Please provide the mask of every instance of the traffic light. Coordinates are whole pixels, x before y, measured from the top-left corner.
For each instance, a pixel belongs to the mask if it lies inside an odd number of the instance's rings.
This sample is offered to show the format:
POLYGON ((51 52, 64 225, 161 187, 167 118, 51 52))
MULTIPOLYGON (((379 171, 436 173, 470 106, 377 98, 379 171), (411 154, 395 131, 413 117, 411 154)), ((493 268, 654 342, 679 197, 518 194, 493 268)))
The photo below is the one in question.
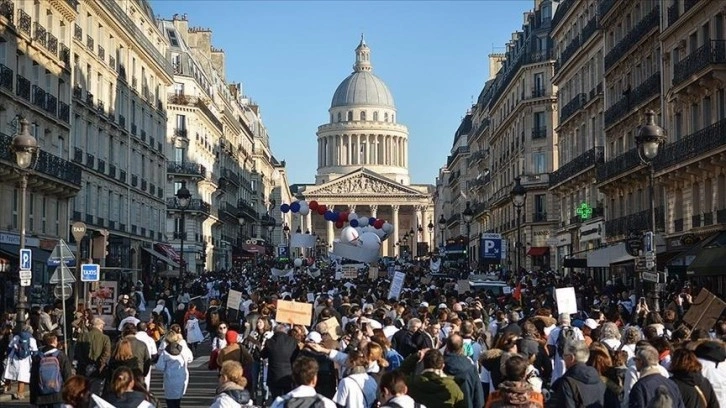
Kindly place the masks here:
POLYGON ((109 235, 108 231, 104 229, 94 234, 93 238, 92 253, 92 258, 98 260, 102 263, 109 254, 108 247, 108 235, 109 235))

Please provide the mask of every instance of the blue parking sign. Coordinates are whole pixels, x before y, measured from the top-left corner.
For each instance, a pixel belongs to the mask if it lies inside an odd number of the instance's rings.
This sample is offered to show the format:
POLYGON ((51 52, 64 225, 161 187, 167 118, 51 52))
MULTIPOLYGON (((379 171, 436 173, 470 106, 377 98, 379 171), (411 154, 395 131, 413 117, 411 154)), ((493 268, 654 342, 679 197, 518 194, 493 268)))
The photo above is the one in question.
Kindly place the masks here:
POLYGON ((20 255, 19 253, 20 261, 20 270, 31 270, 32 268, 32 251, 31 249, 23 248, 24 249, 20 249, 20 255))
POLYGON ((281 258, 285 258, 289 257, 288 250, 287 246, 278 246, 278 257, 281 258))
POLYGON ((481 249, 481 259, 496 260, 502 259, 502 240, 500 234, 482 234, 480 247, 481 249))

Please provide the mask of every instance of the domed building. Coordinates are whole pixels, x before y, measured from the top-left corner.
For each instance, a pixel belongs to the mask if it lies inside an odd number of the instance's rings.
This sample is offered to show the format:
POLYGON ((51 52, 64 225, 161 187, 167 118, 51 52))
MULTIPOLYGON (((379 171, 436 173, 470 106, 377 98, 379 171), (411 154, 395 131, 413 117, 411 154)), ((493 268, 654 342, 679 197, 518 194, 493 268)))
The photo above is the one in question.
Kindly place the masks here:
MULTIPOLYGON (((355 51, 356 58, 352 73, 342 81, 334 92, 329 110, 329 122, 318 127, 317 136, 318 145, 316 185, 292 185, 294 194, 309 201, 314 200, 341 211, 351 210, 361 215, 383 218, 394 225, 394 233, 383 245, 383 256, 393 256, 405 253, 412 256, 424 256, 429 252, 432 235, 428 230, 428 223, 435 223, 431 198, 433 185, 411 185, 408 169, 408 128, 397 121, 397 113, 392 93, 384 82, 372 72, 371 50, 362 37, 355 51)), ((321 217, 310 215, 304 219, 292 220, 294 224, 300 224, 303 229, 318 234, 329 248, 336 236, 333 224, 325 221, 321 217)))

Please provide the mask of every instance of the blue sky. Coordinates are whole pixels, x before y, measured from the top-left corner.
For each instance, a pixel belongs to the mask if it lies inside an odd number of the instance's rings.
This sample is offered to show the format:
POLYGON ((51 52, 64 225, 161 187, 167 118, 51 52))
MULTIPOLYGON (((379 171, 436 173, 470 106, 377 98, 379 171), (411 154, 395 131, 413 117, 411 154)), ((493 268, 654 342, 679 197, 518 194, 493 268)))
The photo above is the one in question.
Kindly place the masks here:
POLYGON ((409 127, 409 168, 413 183, 434 183, 439 168, 444 165, 459 123, 481 90, 488 74, 487 54, 500 51, 513 31, 521 28, 523 12, 532 8, 534 0, 425 1, 274 1, 152 0, 155 15, 169 18, 176 13, 188 13, 189 25, 211 28, 214 47, 225 49, 227 60, 227 81, 243 83, 244 92, 261 106, 263 118, 270 134, 273 153, 280 160, 286 160, 290 183, 313 183, 317 164, 317 145, 315 133, 318 126, 327 122, 331 98, 338 84, 352 72, 355 49, 363 32, 370 47, 374 73, 384 80, 393 94, 398 111, 397 120, 409 127))

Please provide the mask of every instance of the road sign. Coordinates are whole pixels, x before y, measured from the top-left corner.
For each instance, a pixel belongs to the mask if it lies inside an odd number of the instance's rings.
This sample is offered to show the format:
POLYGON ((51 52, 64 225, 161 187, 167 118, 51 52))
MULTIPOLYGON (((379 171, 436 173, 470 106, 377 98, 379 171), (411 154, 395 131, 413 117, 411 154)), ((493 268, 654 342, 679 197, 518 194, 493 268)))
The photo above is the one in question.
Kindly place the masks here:
POLYGON ((641 276, 643 281, 655 282, 656 284, 658 281, 658 275, 657 273, 645 272, 641 272, 641 276))
POLYGON ((31 280, 27 279, 21 279, 20 282, 20 286, 27 287, 31 286, 31 280))
POLYGON ((72 283, 77 282, 73 274, 70 270, 65 264, 62 264, 56 268, 54 272, 49 281, 50 284, 60 284, 61 282, 66 283, 72 283))
POLYGON ((81 267, 81 282, 95 282, 100 280, 100 265, 96 264, 82 264, 81 267))
POLYGON ((278 257, 283 258, 285 258, 289 257, 287 245, 281 245, 277 247, 278 257))
POLYGON ((65 241, 61 240, 54 248, 52 252, 47 261, 48 266, 57 266, 63 263, 67 265, 75 261, 75 257, 65 241))
POLYGON ((32 268, 32 250, 27 248, 22 248, 24 249, 20 249, 19 258, 20 256, 20 269, 23 270, 31 270, 32 268))
POLYGON ((73 236, 76 242, 78 247, 80 247, 80 243, 85 235, 87 230, 86 224, 82 222, 74 222, 71 227, 72 233, 73 236))
POLYGON ((500 234, 485 233, 487 234, 482 234, 480 248, 481 246, 481 259, 496 260, 502 259, 502 240, 500 234))
POLYGON ((30 270, 20 270, 19 273, 19 279, 24 280, 28 280, 32 279, 32 271, 30 270))
POLYGON ((59 299, 66 300, 70 298, 73 292, 73 286, 69 284, 64 284, 63 286, 59 285, 55 286, 53 290, 54 294, 55 297, 59 299))

